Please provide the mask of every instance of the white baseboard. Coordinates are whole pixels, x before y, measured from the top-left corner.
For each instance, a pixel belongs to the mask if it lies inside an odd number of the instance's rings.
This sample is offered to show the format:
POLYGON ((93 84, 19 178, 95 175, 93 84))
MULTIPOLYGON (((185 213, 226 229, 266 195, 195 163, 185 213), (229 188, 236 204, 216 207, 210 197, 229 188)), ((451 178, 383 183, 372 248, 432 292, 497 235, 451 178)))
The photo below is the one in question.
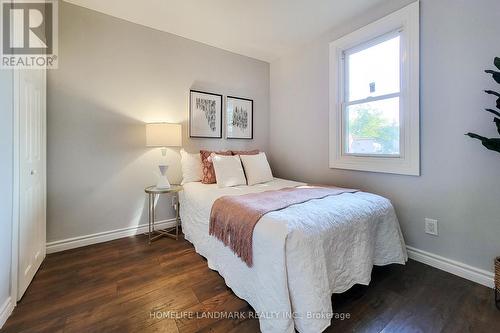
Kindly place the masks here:
MULTIPOLYGON (((428 252, 409 246, 407 245, 408 257, 414 260, 461 277, 494 289, 494 273, 481 269, 453 260, 428 252)), ((55 241, 47 243, 46 248, 48 254, 85 246, 140 234, 148 231, 148 224, 119 229, 55 241)), ((175 219, 170 219, 155 224, 156 228, 160 229, 175 226, 175 219)), ((5 312, 11 313, 5 309, 10 309, 10 297, 0 310, 0 324, 5 312)))
MULTIPOLYGON (((138 234, 144 233, 148 231, 148 224, 143 224, 141 225, 108 231, 66 239, 50 242, 46 244, 46 250, 47 254, 58 252, 66 250, 85 246, 117 239, 132 236, 138 234)), ((175 226, 175 218, 155 223, 155 229, 162 229, 175 226)))
POLYGON ((412 259, 447 272, 472 281, 490 288, 494 288, 494 273, 492 272, 481 269, 456 261, 431 253, 422 250, 407 246, 408 256, 412 259))
POLYGON ((4 303, 4 304, 1 305, 0 310, 0 329, 1 329, 11 314, 13 310, 15 305, 12 301, 11 297, 8 297, 4 303))

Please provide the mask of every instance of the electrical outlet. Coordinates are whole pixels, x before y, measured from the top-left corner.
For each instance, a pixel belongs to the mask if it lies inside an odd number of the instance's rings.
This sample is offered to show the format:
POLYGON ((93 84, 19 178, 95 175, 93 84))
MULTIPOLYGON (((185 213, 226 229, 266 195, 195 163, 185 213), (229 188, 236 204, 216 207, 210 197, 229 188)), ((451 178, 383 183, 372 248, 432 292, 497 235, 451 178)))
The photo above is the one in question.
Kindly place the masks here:
POLYGON ((425 233, 433 235, 438 236, 438 221, 434 219, 425 218, 425 233))

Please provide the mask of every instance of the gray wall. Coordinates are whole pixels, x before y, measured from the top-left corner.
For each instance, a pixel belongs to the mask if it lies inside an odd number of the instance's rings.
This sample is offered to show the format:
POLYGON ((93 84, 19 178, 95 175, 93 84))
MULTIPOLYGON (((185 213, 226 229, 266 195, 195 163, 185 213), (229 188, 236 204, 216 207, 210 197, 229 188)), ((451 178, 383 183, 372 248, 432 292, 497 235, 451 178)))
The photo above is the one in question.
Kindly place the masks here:
MULTIPOLYGON (((268 64, 60 2, 60 69, 48 71, 48 241, 57 240, 146 223, 145 197, 142 192, 144 186, 155 182, 154 170, 161 153, 144 147, 144 122, 157 121, 183 122, 185 149, 194 151, 201 147, 214 148, 269 148, 271 163, 276 175, 294 179, 356 187, 383 195, 391 199, 397 210, 407 243, 412 246, 491 271, 493 257, 500 254, 500 206, 497 201, 500 196, 500 156, 481 147, 479 143, 462 135, 469 130, 492 136, 495 132, 491 117, 481 110, 495 101, 483 93, 483 89, 497 87, 483 71, 500 52, 498 40, 500 2, 493 0, 470 1, 436 0, 421 0, 421 177, 414 177, 328 169, 328 43, 406 4, 411 0, 390 1, 336 27, 295 52, 271 64, 271 113, 269 113, 269 68, 268 64), (255 141, 191 140, 187 137, 187 105, 189 88, 250 97, 255 100, 255 141), (427 236, 423 231, 424 217, 438 218, 440 237, 427 236)), ((179 180, 178 150, 169 150, 170 180, 179 180)), ((162 211, 165 217, 171 216, 172 211, 162 211)))
MULTIPOLYGON (((115 18, 60 1, 59 42, 59 69, 48 71, 48 205, 47 242, 148 223, 144 187, 156 182, 156 171, 161 155, 160 150, 145 148, 145 122, 163 121, 183 123, 183 144, 186 150, 195 152, 200 148, 268 148, 269 92, 269 64, 115 18), (188 139, 188 97, 190 88, 254 99, 254 140, 188 139)), ((167 158, 172 167, 169 174, 170 182, 180 181, 180 164, 179 149, 170 149, 167 158)), ((174 216, 172 210, 164 209, 159 218, 174 216)), ((166 199, 162 208, 170 207, 166 199)))
POLYGON ((13 182, 13 131, 12 80, 12 71, 8 70, 0 70, 0 189, 0 286, 0 308, 10 295, 11 254, 12 216, 13 182))
POLYGON ((300 50, 271 64, 271 89, 270 140, 271 162, 277 175, 288 178, 354 187, 384 195, 391 199, 397 211, 408 245, 491 271, 493 257, 500 255, 500 154, 485 150, 480 143, 462 135, 470 130, 494 137, 496 132, 491 116, 481 109, 494 106, 494 99, 483 93, 482 89, 499 88, 483 70, 492 67, 493 56, 500 56, 500 21, 498 17, 500 2, 496 0, 469 1, 465 0, 421 0, 421 177, 406 176, 328 169, 328 43, 404 5, 411 1, 392 1, 336 28, 300 50), (439 219, 439 238, 424 234, 424 217, 439 219))

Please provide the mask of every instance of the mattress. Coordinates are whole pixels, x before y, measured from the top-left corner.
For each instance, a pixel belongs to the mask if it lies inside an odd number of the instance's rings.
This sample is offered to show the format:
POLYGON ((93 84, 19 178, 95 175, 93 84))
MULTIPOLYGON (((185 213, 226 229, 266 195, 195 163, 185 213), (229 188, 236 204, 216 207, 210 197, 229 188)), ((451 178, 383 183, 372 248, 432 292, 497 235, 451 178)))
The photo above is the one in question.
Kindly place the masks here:
POLYGON ((182 226, 185 238, 193 244, 197 252, 206 258, 210 268, 217 271, 237 296, 247 301, 256 310, 262 332, 320 332, 330 325, 333 312, 331 294, 344 292, 355 284, 369 285, 373 265, 404 264, 407 260, 406 249, 395 212, 389 200, 377 195, 363 192, 347 193, 313 200, 264 215, 255 227, 253 238, 253 266, 249 267, 217 238, 209 235, 209 218, 212 205, 217 198, 226 195, 239 195, 302 185, 298 182, 275 178, 272 182, 250 186, 239 186, 219 189, 216 184, 188 183, 179 195, 182 226))

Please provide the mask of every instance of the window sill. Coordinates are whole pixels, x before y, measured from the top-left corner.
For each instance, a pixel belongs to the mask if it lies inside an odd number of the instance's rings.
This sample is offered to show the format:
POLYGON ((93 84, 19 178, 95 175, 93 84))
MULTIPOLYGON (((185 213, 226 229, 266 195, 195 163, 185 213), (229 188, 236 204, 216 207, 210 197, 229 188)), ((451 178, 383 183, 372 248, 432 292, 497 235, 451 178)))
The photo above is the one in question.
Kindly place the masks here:
POLYGON ((356 156, 348 155, 343 155, 336 158, 332 157, 330 160, 329 167, 333 169, 342 169, 373 172, 407 175, 420 176, 420 168, 418 159, 404 158, 402 157, 396 158, 356 156))

